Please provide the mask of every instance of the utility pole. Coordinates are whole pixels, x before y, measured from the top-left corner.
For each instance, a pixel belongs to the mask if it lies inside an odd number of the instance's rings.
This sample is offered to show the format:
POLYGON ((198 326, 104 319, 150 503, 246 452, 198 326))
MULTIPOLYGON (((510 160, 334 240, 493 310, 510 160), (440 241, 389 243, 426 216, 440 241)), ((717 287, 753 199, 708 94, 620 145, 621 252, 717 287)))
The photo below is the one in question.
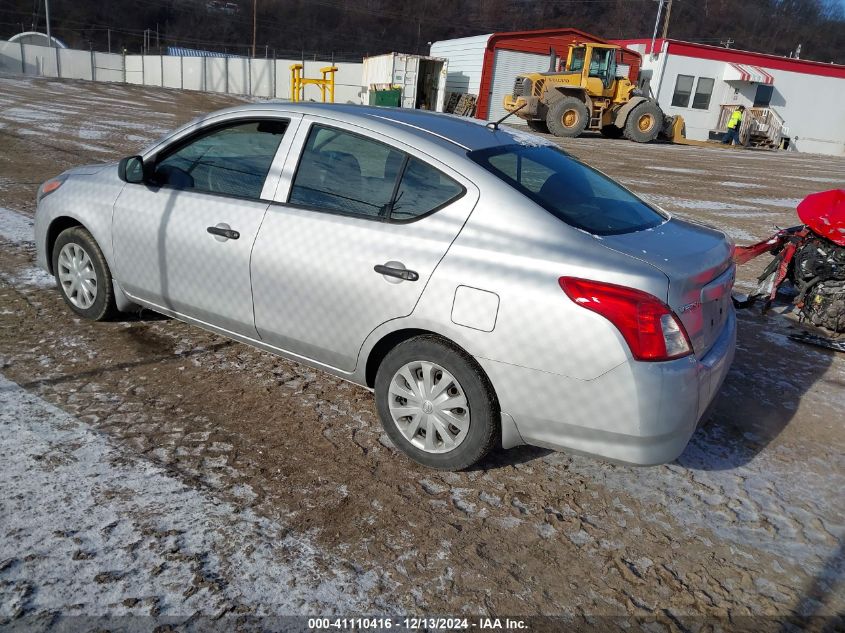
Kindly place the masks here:
POLYGON ((48 46, 51 47, 53 46, 51 34, 50 18, 49 7, 49 0, 45 0, 45 10, 46 28, 46 32, 48 39, 48 46))
POLYGON ((673 0, 668 0, 668 3, 666 9, 662 34, 662 39, 666 39, 667 37, 669 21, 672 7, 673 0))
POLYGON ((257 17, 257 0, 253 0, 253 30, 252 53, 252 57, 254 58, 256 54, 256 39, 257 17))
POLYGON ((664 0, 659 0, 658 12, 656 17, 653 35, 651 42, 651 47, 650 54, 652 58, 656 57, 655 48, 655 42, 660 22, 660 19, 664 3, 664 0))

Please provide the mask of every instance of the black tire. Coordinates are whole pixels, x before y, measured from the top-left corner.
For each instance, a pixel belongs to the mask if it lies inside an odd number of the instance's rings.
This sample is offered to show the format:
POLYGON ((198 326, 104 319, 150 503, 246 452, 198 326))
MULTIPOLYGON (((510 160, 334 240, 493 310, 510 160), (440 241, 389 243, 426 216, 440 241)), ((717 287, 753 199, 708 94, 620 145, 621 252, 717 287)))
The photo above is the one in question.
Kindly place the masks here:
POLYGON ((53 271, 59 291, 63 299, 73 312, 88 320, 101 321, 113 318, 117 313, 114 296, 113 281, 108 265, 98 245, 87 229, 80 226, 76 226, 65 230, 59 235, 53 247, 52 258, 53 271), (59 256, 63 248, 69 245, 74 245, 84 251, 91 263, 94 275, 94 285, 96 290, 93 301, 90 306, 79 306, 69 294, 69 290, 61 280, 59 256))
POLYGON ((628 115, 624 128, 624 136, 628 139, 635 142, 644 143, 650 142, 657 138, 663 126, 663 122, 664 116, 662 111, 656 103, 652 101, 644 101, 635 107, 628 115))
MULTIPOLYGON (((498 404, 492 386, 483 370, 470 355, 437 336, 425 335, 402 342, 389 352, 379 366, 374 385, 377 408, 383 428, 394 444, 415 461, 427 467, 442 470, 461 470, 469 467, 483 459, 494 447, 501 444, 501 430, 498 404), (451 373, 461 388, 466 399, 468 415, 468 429, 462 441, 454 448, 445 452, 435 453, 425 451, 411 443, 394 421, 390 411, 391 383, 395 376, 405 365, 417 361, 432 362, 451 373)), ((421 429, 422 437, 417 436, 418 441, 424 441, 425 431, 421 429)))
POLYGON ((589 122, 589 112, 585 103, 575 97, 569 96, 560 99, 550 106, 546 119, 549 131, 557 137, 578 137, 586 128, 589 122))
POLYGON ((615 125, 610 124, 602 127, 600 131, 603 137, 614 139, 622 138, 623 134, 623 130, 615 125))
POLYGON ((549 133, 549 129, 546 121, 540 120, 528 120, 528 126, 531 130, 535 132, 547 134, 549 133))

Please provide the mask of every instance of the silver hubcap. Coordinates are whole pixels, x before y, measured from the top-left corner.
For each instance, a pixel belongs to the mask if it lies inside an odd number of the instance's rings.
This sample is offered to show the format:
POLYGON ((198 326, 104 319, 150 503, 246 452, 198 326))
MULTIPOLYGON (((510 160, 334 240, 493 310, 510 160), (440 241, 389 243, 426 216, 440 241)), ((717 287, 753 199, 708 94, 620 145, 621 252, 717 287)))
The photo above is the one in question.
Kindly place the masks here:
POLYGON ((64 293, 73 305, 84 310, 92 306, 97 296, 97 278, 93 263, 84 249, 76 243, 68 243, 61 249, 58 259, 58 277, 64 293))
POLYGON ((413 361, 405 365, 395 373, 390 383, 389 394, 389 408, 393 421, 406 439, 419 449, 429 453, 444 453, 455 449, 465 440, 470 426, 470 413, 464 390, 456 379, 444 368, 434 363, 425 361, 413 361))

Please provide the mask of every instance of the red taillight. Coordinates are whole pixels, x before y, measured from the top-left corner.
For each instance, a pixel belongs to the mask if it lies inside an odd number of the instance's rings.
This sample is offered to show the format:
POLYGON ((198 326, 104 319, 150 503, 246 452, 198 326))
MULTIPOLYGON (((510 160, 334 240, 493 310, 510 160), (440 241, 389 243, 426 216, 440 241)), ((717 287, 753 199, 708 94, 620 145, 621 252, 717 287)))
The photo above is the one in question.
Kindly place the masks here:
POLYGON ((561 277, 559 281, 561 288, 577 305, 597 313, 609 320, 620 332, 626 341, 635 359, 643 361, 663 361, 682 357, 692 353, 692 348, 684 326, 670 308, 657 297, 642 291, 618 285, 571 277, 561 277))

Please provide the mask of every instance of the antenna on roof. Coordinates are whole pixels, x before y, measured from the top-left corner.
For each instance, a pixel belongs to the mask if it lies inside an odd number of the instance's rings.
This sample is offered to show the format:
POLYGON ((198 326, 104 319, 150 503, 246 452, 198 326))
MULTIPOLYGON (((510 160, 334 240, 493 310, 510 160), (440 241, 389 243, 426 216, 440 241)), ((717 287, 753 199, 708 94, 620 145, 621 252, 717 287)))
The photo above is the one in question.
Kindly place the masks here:
POLYGON ((494 122, 490 122, 486 124, 486 127, 494 131, 498 130, 501 123, 511 116, 515 114, 520 110, 528 105, 527 102, 514 110, 509 112, 505 116, 494 122))

